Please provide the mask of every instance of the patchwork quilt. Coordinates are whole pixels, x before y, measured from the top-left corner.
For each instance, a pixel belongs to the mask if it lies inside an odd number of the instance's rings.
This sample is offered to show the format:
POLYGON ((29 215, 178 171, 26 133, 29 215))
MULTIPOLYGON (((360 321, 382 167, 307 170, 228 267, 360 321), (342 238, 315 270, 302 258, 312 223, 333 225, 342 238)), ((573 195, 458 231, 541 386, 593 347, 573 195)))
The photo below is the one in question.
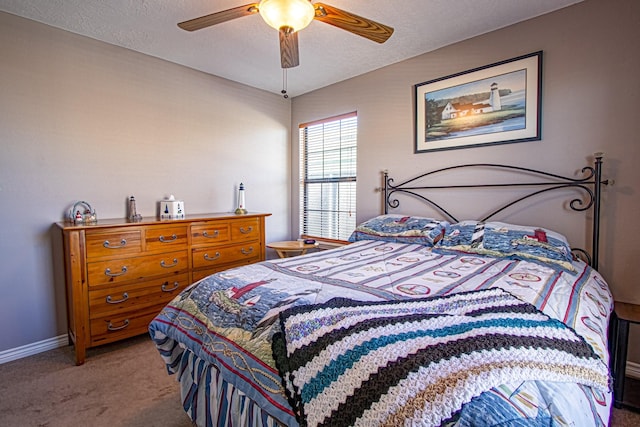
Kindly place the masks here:
MULTIPOLYGON (((338 298, 369 303, 405 302, 499 289, 506 291, 500 298, 514 298, 535 308, 535 312, 513 314, 513 323, 505 326, 509 340, 520 331, 533 329, 520 324, 525 321, 554 322, 565 326, 545 330, 569 334, 574 331, 581 339, 565 338, 573 342, 586 344, 592 353, 581 356, 589 363, 581 369, 568 370, 566 374, 534 379, 501 376, 495 370, 489 376, 498 380, 492 383, 480 381, 477 376, 464 387, 471 389, 459 403, 449 403, 447 411, 438 416, 448 425, 468 426, 475 425, 497 426, 510 424, 607 426, 611 401, 604 377, 595 375, 598 364, 608 366, 606 334, 613 301, 607 285, 598 273, 580 261, 574 261, 573 271, 539 263, 449 250, 445 252, 422 245, 366 240, 339 248, 298 257, 273 260, 224 271, 205 278, 184 291, 165 307, 148 327, 169 372, 180 375, 185 409, 190 413, 203 410, 215 417, 216 409, 234 402, 225 391, 211 397, 214 381, 262 409, 254 413, 287 426, 298 426, 299 405, 294 409, 289 402, 272 351, 273 335, 281 331, 279 316, 289 308, 339 302, 338 298)), ((428 313, 423 321, 426 329, 473 317, 465 312, 445 312, 428 313)), ((557 355, 563 359, 574 352, 563 348, 557 355)), ((494 304, 486 316, 496 316, 494 304)), ((494 357, 494 353, 486 349, 479 352, 494 357)), ((232 424, 219 418, 212 423, 232 424)), ((537 369, 544 373, 548 367, 541 365, 537 369)), ((340 379, 353 379, 346 372, 340 379)), ((448 388, 439 386, 437 394, 448 388)), ((485 321, 494 322, 499 320, 491 317, 485 321)), ((420 339, 434 340, 427 335, 420 339)), ((428 415, 413 415, 414 419, 428 415)), ((479 332, 474 328, 470 336, 479 332)), ((470 338, 468 342, 482 341, 470 338)), ((266 424, 256 420, 255 425, 266 424)))

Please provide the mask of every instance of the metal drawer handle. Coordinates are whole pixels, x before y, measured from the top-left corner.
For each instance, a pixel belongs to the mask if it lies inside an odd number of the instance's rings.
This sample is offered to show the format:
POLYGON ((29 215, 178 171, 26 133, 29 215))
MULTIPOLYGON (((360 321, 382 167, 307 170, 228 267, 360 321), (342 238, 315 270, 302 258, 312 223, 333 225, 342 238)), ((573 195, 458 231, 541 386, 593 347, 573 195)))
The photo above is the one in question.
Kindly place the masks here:
POLYGON ((178 239, 176 234, 172 234, 170 239, 165 239, 164 236, 161 235, 159 238, 159 241, 163 243, 167 243, 172 242, 178 239))
POLYGON ((179 282, 177 281, 174 282, 172 288, 168 288, 169 282, 167 281, 161 285, 161 288, 162 292, 171 292, 175 290, 179 287, 179 282))
POLYGON ((239 230, 242 234, 248 234, 252 232, 254 227, 250 226, 246 229, 244 227, 240 227, 239 230))
POLYGON ((128 293, 124 292, 126 293, 123 293, 122 298, 118 300, 113 300, 110 294, 106 298, 106 302, 110 304, 116 304, 121 303, 126 301, 129 297, 128 293))
POLYGON ((173 264, 169 265, 166 265, 164 260, 161 260, 160 265, 165 268, 170 268, 175 267, 178 263, 178 259, 176 258, 173 259, 173 264))
POLYGON ((121 268, 121 272, 115 273, 111 273, 111 272, 110 268, 106 268, 104 274, 111 277, 115 277, 120 276, 126 273, 128 270, 126 266, 124 266, 121 268))
POLYGON ((216 252, 214 257, 209 257, 207 253, 204 254, 204 259, 208 261, 213 261, 217 259, 221 256, 219 252, 216 252))
POLYGON ((125 247, 127 243, 126 239, 123 238, 120 242, 120 245, 116 245, 112 246, 108 240, 105 240, 103 243, 103 247, 110 249, 117 249, 125 247))
POLYGON ((114 327, 110 320, 107 330, 108 329, 110 331, 116 331, 121 330, 125 328, 129 325, 130 322, 129 319, 125 319, 122 326, 114 327))
POLYGON ((216 229, 213 233, 213 235, 209 235, 207 231, 204 231, 203 233, 203 237, 210 238, 217 238, 219 235, 219 231, 217 230, 216 229))
POLYGON ((247 255, 251 254, 253 251, 254 250, 253 247, 249 247, 249 250, 246 251, 244 248, 241 248, 241 250, 242 254, 247 255))

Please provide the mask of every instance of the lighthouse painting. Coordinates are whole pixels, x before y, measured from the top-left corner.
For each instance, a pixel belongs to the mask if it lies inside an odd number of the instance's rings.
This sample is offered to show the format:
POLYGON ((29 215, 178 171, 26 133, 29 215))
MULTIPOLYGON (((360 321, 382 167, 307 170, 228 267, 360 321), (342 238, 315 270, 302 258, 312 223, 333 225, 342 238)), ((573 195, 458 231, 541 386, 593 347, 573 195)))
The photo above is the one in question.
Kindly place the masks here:
POLYGON ((489 145, 500 143, 540 140, 540 113, 541 65, 542 51, 532 54, 416 85, 415 103, 416 123, 416 152, 489 145))

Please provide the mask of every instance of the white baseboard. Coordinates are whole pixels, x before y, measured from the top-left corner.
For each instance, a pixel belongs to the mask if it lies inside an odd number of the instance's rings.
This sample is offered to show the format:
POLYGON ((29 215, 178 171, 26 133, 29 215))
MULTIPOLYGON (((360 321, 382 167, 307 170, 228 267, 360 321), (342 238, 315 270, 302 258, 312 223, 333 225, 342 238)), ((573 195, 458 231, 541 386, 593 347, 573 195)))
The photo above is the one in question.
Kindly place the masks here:
POLYGON ((626 376, 632 377, 636 379, 640 379, 640 365, 639 363, 631 362, 627 362, 626 365, 626 376))
POLYGON ((66 334, 58 336, 12 349, 7 350, 0 352, 0 365, 8 362, 26 357, 50 350, 68 345, 68 337, 66 334))

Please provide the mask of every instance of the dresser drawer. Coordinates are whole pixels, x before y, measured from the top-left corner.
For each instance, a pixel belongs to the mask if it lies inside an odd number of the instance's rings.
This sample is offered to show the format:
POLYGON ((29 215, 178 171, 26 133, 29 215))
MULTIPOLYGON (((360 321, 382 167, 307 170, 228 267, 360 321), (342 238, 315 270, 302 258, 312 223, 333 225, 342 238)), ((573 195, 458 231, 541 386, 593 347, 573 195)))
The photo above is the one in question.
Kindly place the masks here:
POLYGON ((235 242, 238 241, 259 240, 261 234, 260 231, 259 223, 257 218, 248 218, 243 220, 235 220, 231 222, 231 240, 235 242))
POLYGON ((184 248, 187 249, 188 239, 188 228, 185 224, 184 226, 162 227, 150 227, 146 229, 145 235, 146 251, 167 250, 175 250, 184 248))
POLYGON ((90 287, 106 284, 112 284, 138 280, 148 277, 163 275, 175 274, 188 271, 189 267, 188 262, 188 251, 184 250, 160 254, 127 258, 123 258, 92 262, 87 263, 88 277, 88 283, 90 287))
POLYGON ((219 267, 215 268, 209 268, 205 269, 195 270, 192 273, 192 283, 195 283, 204 278, 219 271, 225 270, 227 268, 223 267, 219 267))
POLYGON ((148 334, 148 328, 149 324, 157 314, 159 314, 165 305, 161 304, 157 306, 149 307, 139 310, 134 310, 109 316, 92 319, 90 321, 90 345, 93 346, 107 343, 142 334, 148 334))
POLYGON ((86 239, 86 249, 88 258, 94 258, 118 256, 129 254, 138 254, 142 249, 141 229, 132 230, 124 228, 117 230, 112 230, 103 233, 97 232, 87 232, 86 239))
POLYGON ((192 250, 192 256, 193 268, 205 268, 214 267, 230 263, 257 260, 260 256, 261 252, 260 242, 250 242, 248 243, 223 247, 196 248, 192 250))
POLYGON ((91 319, 108 315, 112 315, 119 314, 132 309, 141 309, 145 307, 168 303, 172 299, 189 284, 188 274, 185 273, 167 278, 160 278, 135 284, 112 286, 89 291, 89 313, 91 319))
POLYGON ((191 228, 192 245, 202 245, 223 244, 229 242, 230 238, 230 227, 228 222, 218 222, 193 224, 191 228))

